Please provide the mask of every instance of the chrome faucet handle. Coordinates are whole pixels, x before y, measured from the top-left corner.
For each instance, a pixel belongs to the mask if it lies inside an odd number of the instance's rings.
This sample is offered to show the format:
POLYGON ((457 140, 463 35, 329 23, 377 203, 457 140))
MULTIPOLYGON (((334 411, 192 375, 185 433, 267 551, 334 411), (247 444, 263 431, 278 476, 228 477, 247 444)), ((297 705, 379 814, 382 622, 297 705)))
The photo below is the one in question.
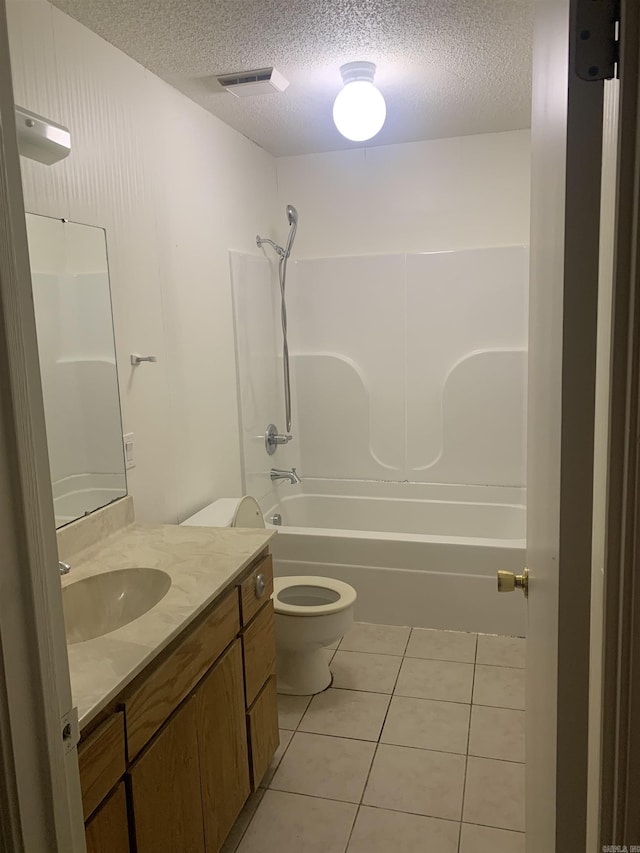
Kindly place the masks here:
POLYGON ((284 445, 293 439, 293 436, 289 434, 279 434, 277 426, 273 424, 269 424, 265 432, 265 449, 269 455, 273 455, 279 445, 284 445))
POLYGON ((64 575, 68 574, 71 570, 71 565, 63 561, 59 561, 59 571, 60 575, 64 575))

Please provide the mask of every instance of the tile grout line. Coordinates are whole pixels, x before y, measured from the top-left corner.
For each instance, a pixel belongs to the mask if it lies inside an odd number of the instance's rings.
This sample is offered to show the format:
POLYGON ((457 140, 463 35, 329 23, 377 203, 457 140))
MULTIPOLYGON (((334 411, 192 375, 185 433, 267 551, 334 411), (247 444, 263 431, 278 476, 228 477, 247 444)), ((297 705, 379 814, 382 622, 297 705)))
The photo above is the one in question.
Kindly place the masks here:
POLYGON ((467 782, 468 763, 469 755, 471 727, 473 708, 473 701, 475 682, 475 677, 477 661, 479 641, 478 635, 476 635, 476 640, 474 658, 474 663, 472 677, 471 692, 469 710, 469 726, 467 736, 467 745, 465 759, 465 767, 463 783, 461 806, 459 831, 458 840, 458 853, 460 853, 463 824, 464 810, 467 782))
MULTIPOLYGON (((371 761, 363 787, 352 828, 349 837, 345 851, 347 853, 352 838, 356 823, 362 807, 367 788, 380 744, 380 741, 392 703, 395 689, 404 657, 404 652, 401 658, 401 663, 396 674, 391 692, 389 695, 389 700, 375 746, 371 761)), ((405 645, 405 652, 407 648, 412 629, 410 628, 405 645)))

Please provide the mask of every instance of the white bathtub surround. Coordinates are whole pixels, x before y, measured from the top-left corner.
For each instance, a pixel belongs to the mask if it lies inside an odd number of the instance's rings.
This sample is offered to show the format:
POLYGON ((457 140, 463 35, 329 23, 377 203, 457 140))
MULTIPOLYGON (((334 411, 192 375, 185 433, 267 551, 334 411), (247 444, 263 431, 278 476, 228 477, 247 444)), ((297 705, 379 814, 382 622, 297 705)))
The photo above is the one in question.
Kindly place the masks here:
POLYGON ((527 304, 528 250, 518 246, 447 252, 297 260, 292 269, 289 303, 289 325, 297 416, 299 464, 302 476, 521 486, 525 485, 527 304))
POLYGON ((291 444, 279 446, 272 457, 266 453, 264 436, 267 426, 273 422, 284 434, 284 398, 281 354, 282 340, 279 314, 280 308, 276 260, 270 256, 257 257, 238 252, 229 252, 233 296, 238 392, 238 406, 241 437, 244 492, 259 499, 276 494, 269 474, 271 467, 290 468, 297 465, 296 447, 299 441, 296 416, 294 416, 294 439, 291 444))
MULTIPOLYGON (((521 246, 433 253, 306 259, 291 264, 288 288, 288 308, 294 408, 293 443, 278 450, 279 467, 297 466, 303 478, 330 478, 512 486, 525 486, 528 252, 521 246)), ((231 257, 236 324, 238 373, 246 490, 260 498, 273 493, 262 437, 267 424, 282 420, 282 403, 279 318, 277 311, 275 265, 234 252, 231 257)))
MULTIPOLYGON (((272 545, 277 576, 312 574, 336 578, 352 585, 358 592, 355 618, 378 624, 524 635, 526 622, 526 600, 520 596, 498 596, 496 589, 496 570, 520 571, 525 562, 525 510, 523 489, 435 484, 370 482, 305 478, 301 484, 280 499, 278 504, 262 504, 267 519, 279 511, 283 523, 272 545)), ((355 650, 375 652, 379 649, 362 646, 355 650)))
POLYGON ((262 784, 266 791, 251 815, 241 817, 224 853, 268 853, 312 853, 320 841, 333 853, 387 853, 395 849, 408 853, 430 850, 447 853, 471 853, 524 853, 524 712, 499 706, 500 695, 489 696, 494 707, 481 706, 470 696, 461 703, 436 699, 437 681, 426 698, 402 697, 395 681, 376 691, 371 684, 365 689, 371 657, 385 658, 399 669, 412 659, 407 656, 412 649, 435 656, 417 662, 453 664, 446 657, 465 657, 465 666, 476 667, 476 649, 490 645, 497 659, 504 655, 521 664, 523 648, 514 649, 513 639, 357 623, 339 645, 330 665, 335 674, 340 668, 339 655, 349 655, 354 659, 349 670, 342 669, 343 683, 315 697, 279 697, 280 722, 287 735, 262 784), (387 653, 346 652, 345 647, 359 646, 365 638, 378 649, 387 649, 387 653))

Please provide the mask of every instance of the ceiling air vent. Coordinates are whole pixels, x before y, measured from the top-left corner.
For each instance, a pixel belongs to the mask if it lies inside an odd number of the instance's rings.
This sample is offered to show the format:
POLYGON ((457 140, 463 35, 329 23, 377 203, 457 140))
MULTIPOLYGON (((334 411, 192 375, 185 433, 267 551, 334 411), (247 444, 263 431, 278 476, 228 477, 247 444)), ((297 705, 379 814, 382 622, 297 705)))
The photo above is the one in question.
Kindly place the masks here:
POLYGON ((245 71, 231 74, 224 74, 217 77, 218 82, 230 93, 238 97, 242 97, 282 92, 288 87, 289 83, 282 74, 274 68, 270 67, 256 70, 245 71))

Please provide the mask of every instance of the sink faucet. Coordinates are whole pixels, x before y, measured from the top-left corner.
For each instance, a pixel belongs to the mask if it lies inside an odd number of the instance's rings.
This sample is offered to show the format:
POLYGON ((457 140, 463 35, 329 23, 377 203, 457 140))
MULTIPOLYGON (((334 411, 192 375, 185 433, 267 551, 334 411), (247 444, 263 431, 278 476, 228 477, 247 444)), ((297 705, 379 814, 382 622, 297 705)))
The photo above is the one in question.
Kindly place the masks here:
POLYGON ((284 480, 288 480, 292 484, 296 484, 301 482, 301 480, 297 473, 295 468, 288 470, 284 470, 272 468, 270 473, 271 481, 284 480))
POLYGON ((59 569, 60 575, 65 575, 69 573, 71 569, 71 567, 68 563, 61 561, 59 561, 59 569))

